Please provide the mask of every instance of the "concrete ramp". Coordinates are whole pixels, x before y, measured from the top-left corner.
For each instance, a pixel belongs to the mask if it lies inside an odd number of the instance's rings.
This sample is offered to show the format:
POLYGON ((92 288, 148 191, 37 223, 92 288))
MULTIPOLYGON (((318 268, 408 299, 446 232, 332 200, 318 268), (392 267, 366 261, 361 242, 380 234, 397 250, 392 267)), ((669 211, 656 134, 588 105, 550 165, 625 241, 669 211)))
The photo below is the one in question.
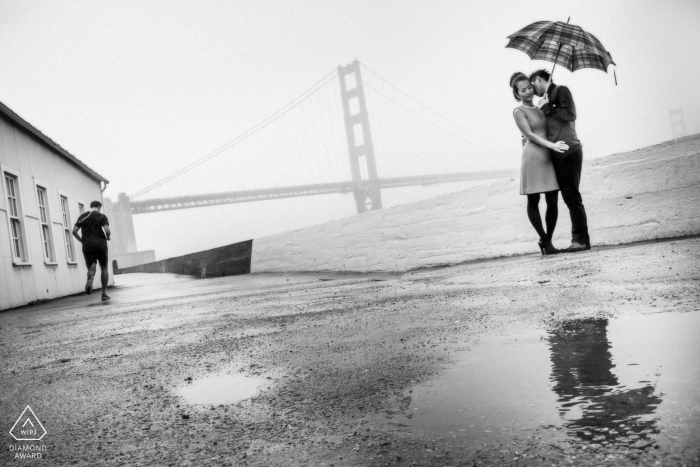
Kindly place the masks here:
MULTIPOLYGON (((412 203, 255 240, 251 265, 251 272, 316 271, 400 271, 488 258, 538 252, 536 234, 528 221, 526 213, 526 197, 519 195, 519 180, 513 179, 412 203)), ((581 186, 593 245, 609 245, 654 239, 700 234, 700 135, 695 135, 636 150, 584 162, 581 186)), ((559 221, 554 240, 555 246, 568 247, 571 226, 567 207, 560 198, 559 221)))

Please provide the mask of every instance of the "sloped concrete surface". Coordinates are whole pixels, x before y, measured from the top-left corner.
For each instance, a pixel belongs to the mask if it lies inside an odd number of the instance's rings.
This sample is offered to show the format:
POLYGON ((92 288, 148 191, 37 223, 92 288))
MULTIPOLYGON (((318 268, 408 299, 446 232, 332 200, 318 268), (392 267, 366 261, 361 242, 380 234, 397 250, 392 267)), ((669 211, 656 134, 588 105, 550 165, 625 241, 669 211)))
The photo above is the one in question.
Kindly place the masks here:
MULTIPOLYGON (((255 240, 251 268, 252 272, 313 271, 401 271, 486 258, 523 254, 537 251, 537 236, 529 223, 526 213, 526 197, 519 195, 518 180, 504 180, 485 187, 477 187, 464 191, 255 240)), ((696 234, 700 233, 700 135, 694 135, 630 152, 583 162, 582 193, 588 216, 591 239, 594 245, 608 245, 696 234)), ((554 242, 560 249, 569 245, 571 224, 566 206, 560 198, 559 220, 554 242)))

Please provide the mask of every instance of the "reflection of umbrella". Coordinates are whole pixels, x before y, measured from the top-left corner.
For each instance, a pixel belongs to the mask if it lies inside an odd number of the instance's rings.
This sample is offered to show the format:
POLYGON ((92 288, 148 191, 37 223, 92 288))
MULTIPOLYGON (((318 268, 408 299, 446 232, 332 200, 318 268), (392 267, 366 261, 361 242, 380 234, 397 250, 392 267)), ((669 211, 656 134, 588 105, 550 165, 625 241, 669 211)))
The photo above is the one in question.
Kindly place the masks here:
POLYGON ((557 64, 566 68, 572 72, 582 68, 594 68, 607 72, 607 68, 610 64, 615 65, 610 54, 596 37, 584 31, 581 27, 561 22, 539 21, 529 25, 508 37, 509 42, 506 46, 526 53, 531 59, 553 62, 552 75, 557 64))

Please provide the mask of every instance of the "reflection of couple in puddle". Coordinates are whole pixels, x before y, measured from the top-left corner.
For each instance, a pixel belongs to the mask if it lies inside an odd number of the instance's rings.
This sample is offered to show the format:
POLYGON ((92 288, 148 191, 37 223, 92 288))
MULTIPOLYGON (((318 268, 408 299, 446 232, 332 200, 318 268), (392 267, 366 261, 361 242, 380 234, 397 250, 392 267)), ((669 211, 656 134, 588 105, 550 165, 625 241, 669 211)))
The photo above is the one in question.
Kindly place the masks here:
POLYGON ((620 385, 614 373, 606 330, 608 322, 604 319, 567 322, 550 333, 549 340, 551 352, 553 391, 559 395, 560 415, 567 420, 566 427, 582 440, 605 445, 646 447, 652 444, 646 435, 659 433, 656 420, 640 420, 644 415, 651 414, 662 401, 654 392, 655 388, 648 384, 635 389, 629 389, 620 385), (567 413, 577 408, 581 413, 580 419, 568 420, 567 413))

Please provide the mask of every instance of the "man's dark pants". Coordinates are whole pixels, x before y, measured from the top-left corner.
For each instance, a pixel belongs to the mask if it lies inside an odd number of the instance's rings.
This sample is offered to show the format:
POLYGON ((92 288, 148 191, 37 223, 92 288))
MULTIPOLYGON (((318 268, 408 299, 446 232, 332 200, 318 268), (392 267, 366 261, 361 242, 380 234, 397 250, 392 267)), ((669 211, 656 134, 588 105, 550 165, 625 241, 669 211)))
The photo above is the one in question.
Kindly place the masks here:
POLYGON ((581 145, 577 145, 562 153, 552 152, 552 160, 562 197, 569 210, 572 226, 572 242, 577 242, 586 245, 590 245, 587 222, 587 218, 581 195, 579 189, 580 180, 582 168, 583 154, 581 145))

